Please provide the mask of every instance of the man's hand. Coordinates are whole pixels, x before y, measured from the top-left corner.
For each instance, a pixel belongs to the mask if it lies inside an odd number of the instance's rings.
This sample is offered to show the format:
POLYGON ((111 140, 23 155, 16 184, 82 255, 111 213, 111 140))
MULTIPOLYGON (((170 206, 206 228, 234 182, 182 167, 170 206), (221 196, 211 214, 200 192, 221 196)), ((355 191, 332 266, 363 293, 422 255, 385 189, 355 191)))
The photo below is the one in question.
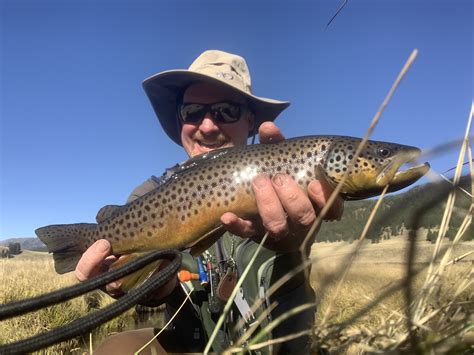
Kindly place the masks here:
MULTIPOLYGON (((292 178, 284 174, 277 174, 271 180, 266 174, 258 174, 254 179, 252 184, 255 195, 261 221, 245 220, 230 212, 226 213, 221 217, 221 221, 228 231, 237 235, 250 238, 261 236, 265 230, 270 232, 272 239, 266 244, 272 249, 280 251, 296 251, 299 247, 316 218, 317 214, 324 207, 333 190, 323 182, 315 180, 308 185, 307 195, 292 178)), ((261 143, 274 143, 284 140, 284 136, 273 122, 265 122, 260 126, 259 133, 261 143)), ((343 213, 343 200, 339 196, 325 217, 326 220, 338 219, 343 213)))
MULTIPOLYGON (((92 244, 84 253, 78 263, 75 270, 75 275, 78 280, 82 282, 108 271, 111 264, 120 259, 126 257, 126 254, 119 257, 112 255, 112 246, 107 240, 101 239, 92 244)), ((177 278, 173 278, 161 287, 141 304, 153 306, 158 305, 162 299, 170 294, 177 285, 177 278)), ((106 285, 105 290, 109 295, 115 298, 118 298, 124 295, 124 293, 121 288, 122 284, 120 279, 106 285)), ((167 266, 171 262, 164 260, 155 272, 155 273, 167 266)))
MULTIPOLYGON (((75 270, 75 275, 78 280, 82 282, 108 271, 111 264, 119 259, 116 256, 112 255, 112 248, 110 243, 106 239, 101 239, 92 244, 84 253, 78 263, 75 270)), ((120 283, 116 281, 106 285, 106 292, 112 296, 117 297, 124 295, 120 288, 120 283)))

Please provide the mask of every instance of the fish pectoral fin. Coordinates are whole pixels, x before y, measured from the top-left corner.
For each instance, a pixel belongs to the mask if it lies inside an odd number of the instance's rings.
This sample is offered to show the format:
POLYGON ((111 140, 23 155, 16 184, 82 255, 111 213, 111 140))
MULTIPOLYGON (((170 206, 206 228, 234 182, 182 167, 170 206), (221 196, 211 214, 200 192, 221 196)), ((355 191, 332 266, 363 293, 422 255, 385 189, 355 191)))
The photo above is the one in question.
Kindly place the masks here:
MULTIPOLYGON (((127 292, 133 288, 140 285, 152 275, 155 270, 159 268, 163 260, 158 260, 148 264, 143 268, 133 273, 123 277, 115 281, 120 284, 120 288, 123 292, 127 292)), ((133 253, 120 256, 118 260, 111 264, 110 270, 116 269, 141 257, 147 254, 145 253, 133 253)))
POLYGON ((329 177, 326 172, 321 165, 316 165, 315 170, 314 168, 315 178, 317 180, 322 181, 334 189, 335 188, 337 184, 331 179, 329 177))
POLYGON ((220 225, 207 233, 190 246, 187 246, 190 250, 191 255, 195 256, 201 254, 215 243, 225 232, 224 226, 220 225))
POLYGON ((106 205, 99 210, 96 216, 96 219, 97 223, 101 223, 106 220, 118 214, 120 211, 124 206, 118 205, 106 205))

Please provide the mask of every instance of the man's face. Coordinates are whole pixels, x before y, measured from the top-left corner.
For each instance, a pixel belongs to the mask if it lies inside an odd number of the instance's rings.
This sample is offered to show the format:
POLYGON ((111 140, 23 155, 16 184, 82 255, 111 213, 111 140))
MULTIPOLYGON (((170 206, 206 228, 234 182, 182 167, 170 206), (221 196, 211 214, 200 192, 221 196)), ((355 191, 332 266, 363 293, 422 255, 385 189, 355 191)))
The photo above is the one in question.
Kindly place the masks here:
MULTIPOLYGON (((181 131, 181 141, 184 148, 190 157, 205 153, 216 149, 244 145, 246 144, 248 135, 254 124, 253 116, 249 113, 245 113, 236 123, 225 123, 215 122, 208 111, 204 117, 199 123, 183 123, 181 131)), ((183 103, 191 103, 212 104, 222 102, 231 102, 244 104, 244 99, 232 90, 228 88, 205 83, 195 84, 186 89, 183 98, 183 103)))

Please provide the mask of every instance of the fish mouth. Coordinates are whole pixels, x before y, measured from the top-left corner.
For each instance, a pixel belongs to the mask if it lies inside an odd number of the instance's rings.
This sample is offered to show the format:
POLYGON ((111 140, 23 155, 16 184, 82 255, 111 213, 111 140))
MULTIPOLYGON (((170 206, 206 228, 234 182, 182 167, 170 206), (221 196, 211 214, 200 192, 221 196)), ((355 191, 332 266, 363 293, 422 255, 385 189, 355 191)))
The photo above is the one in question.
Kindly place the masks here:
POLYGON ((401 171, 397 171, 390 183, 389 191, 395 191, 403 188, 410 185, 415 182, 427 173, 430 169, 430 164, 427 162, 401 171))
POLYGON ((385 167, 377 177, 376 182, 379 186, 391 185, 390 186, 388 191, 396 191, 410 185, 415 182, 427 173, 430 168, 430 164, 426 162, 400 171, 400 167, 405 164, 409 164, 415 162, 422 152, 416 148, 404 152, 400 152, 396 158, 385 167))

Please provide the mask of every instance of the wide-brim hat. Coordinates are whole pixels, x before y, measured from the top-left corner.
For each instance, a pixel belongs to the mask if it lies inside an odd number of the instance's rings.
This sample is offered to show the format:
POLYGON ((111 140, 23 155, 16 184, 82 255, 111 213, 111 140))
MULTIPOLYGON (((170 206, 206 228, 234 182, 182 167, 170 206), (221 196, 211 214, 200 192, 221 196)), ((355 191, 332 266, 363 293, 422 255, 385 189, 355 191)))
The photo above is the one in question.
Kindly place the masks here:
POLYGON ((209 50, 202 53, 191 65, 188 69, 173 70, 163 71, 148 78, 143 81, 143 87, 166 134, 177 144, 182 145, 180 137, 180 125, 177 114, 177 107, 185 89, 192 84, 205 82, 228 86, 242 94, 255 116, 255 123, 258 128, 263 121, 273 121, 290 103, 286 101, 280 101, 253 95, 252 91, 250 74, 244 58, 233 54, 217 50, 209 50))

